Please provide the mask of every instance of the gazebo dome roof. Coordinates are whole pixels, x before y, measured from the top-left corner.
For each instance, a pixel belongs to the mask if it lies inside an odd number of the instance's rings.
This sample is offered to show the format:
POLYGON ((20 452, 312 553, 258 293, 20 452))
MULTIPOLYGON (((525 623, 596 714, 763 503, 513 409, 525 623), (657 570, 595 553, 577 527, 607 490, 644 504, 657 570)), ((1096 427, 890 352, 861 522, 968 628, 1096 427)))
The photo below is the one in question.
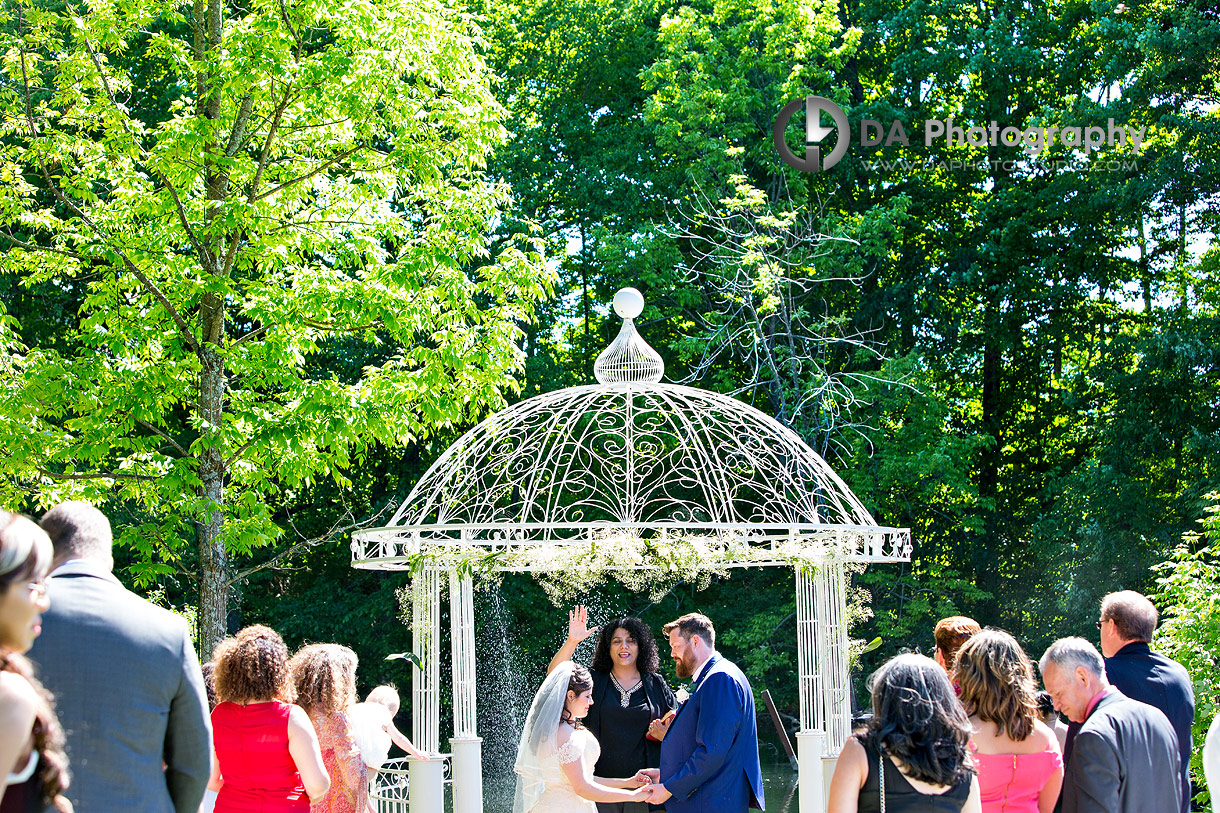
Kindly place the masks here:
POLYGON ((615 383, 571 388, 526 399, 486 419, 454 443, 419 481, 390 524, 442 526, 530 526, 556 529, 572 525, 657 526, 876 526, 868 511, 825 461, 788 428, 758 410, 729 396, 688 387, 658 383, 615 383))
POLYGON ((907 559, 911 550, 908 530, 879 527, 862 503, 829 465, 791 430, 756 408, 723 394, 661 382, 664 361, 636 332, 633 321, 644 305, 639 293, 627 288, 615 298, 614 308, 625 321, 620 334, 594 364, 597 385, 574 387, 529 398, 485 419, 450 446, 422 477, 386 527, 356 532, 352 542, 354 567, 395 569, 409 567, 413 556, 425 551, 524 551, 605 543, 637 547, 646 539, 699 538, 733 557, 745 548, 739 563, 780 563, 795 554, 869 561, 907 559))

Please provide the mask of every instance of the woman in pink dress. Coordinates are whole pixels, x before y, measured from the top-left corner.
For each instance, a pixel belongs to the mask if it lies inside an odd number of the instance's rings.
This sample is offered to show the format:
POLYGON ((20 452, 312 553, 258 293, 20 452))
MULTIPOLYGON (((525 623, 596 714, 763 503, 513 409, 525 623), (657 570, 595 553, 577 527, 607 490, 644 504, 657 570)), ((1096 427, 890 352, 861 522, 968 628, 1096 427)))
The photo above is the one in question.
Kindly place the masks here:
POLYGON ((325 796, 329 783, 314 729, 303 709, 286 701, 291 692, 287 650, 280 636, 266 626, 249 626, 217 646, 215 653, 214 683, 218 702, 211 715, 215 758, 208 788, 218 792, 214 813, 302 813, 309 810, 310 801, 325 796))
POLYGON ((1035 684, 1031 662, 1013 637, 1001 630, 984 630, 970 638, 959 651, 954 669, 954 680, 961 688, 960 699, 966 710, 973 730, 969 747, 978 772, 983 813, 1053 813, 1064 775, 1061 752, 1055 733, 1038 718, 1035 684))
POLYGON ((347 711, 357 700, 355 682, 357 657, 351 649, 335 644, 313 644, 303 648, 292 657, 291 667, 297 702, 304 708, 317 732, 325 765, 331 779, 330 791, 310 806, 311 813, 369 813, 369 771, 362 758, 347 711))

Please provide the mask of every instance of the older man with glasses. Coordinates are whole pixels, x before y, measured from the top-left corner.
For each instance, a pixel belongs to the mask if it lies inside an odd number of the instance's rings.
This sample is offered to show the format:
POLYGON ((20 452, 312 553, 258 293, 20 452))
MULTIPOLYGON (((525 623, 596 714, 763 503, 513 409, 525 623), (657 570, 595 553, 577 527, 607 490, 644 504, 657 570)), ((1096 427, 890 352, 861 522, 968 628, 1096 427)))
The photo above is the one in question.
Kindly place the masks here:
POLYGON ((1067 638, 1056 641, 1041 658, 1040 669, 1045 687, 1054 700, 1054 707, 1079 726, 1071 759, 1067 762, 1059 805, 1063 813, 1171 813, 1181 808, 1181 786, 1178 780, 1178 742, 1170 722, 1159 709, 1127 697, 1108 681, 1102 655, 1083 638, 1067 638))

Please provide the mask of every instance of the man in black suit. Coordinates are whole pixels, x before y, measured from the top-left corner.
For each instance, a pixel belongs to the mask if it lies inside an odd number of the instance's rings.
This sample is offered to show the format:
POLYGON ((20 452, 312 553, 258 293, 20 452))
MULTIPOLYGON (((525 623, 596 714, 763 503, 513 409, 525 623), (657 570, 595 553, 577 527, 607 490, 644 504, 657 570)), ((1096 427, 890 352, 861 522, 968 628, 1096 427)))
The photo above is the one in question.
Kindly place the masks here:
POLYGON ((1102 655, 1083 638, 1065 638, 1055 642, 1042 657, 1039 665, 1047 691, 1051 694, 1056 708, 1071 720, 1081 724, 1065 773, 1060 802, 1063 813, 1168 813, 1182 809, 1178 740, 1168 719, 1159 709, 1129 698, 1108 682, 1102 655))
POLYGON ((1133 590, 1108 594, 1102 601, 1098 627, 1108 681, 1126 696, 1158 708, 1166 715, 1175 730, 1180 752, 1183 797, 1182 812, 1188 813, 1191 793, 1189 771, 1195 703, 1191 680, 1185 668, 1173 660, 1151 651, 1149 645, 1158 622, 1158 611, 1147 598, 1133 590))

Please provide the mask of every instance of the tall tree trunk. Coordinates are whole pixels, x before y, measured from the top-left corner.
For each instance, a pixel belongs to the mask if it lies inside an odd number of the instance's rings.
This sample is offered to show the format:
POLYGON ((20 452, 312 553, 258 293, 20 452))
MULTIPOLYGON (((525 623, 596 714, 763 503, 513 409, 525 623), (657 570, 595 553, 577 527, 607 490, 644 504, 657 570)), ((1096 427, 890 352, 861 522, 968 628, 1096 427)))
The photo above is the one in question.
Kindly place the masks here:
MULTIPOLYGON (((200 368, 198 408, 201 432, 198 465, 200 492, 205 508, 198 518, 199 586, 198 640, 200 651, 207 656, 226 634, 229 597, 227 552, 224 540, 225 505, 224 496, 225 461, 222 435, 226 389, 224 362, 219 351, 225 340, 225 304, 222 296, 206 292, 201 298, 199 310, 199 350, 200 368)), ((223 7, 219 0, 204 0, 195 0, 195 14, 205 13, 205 19, 195 19, 195 48, 198 56, 200 51, 217 52, 223 43, 223 7)), ((212 77, 202 68, 197 80, 197 115, 213 122, 220 116, 221 97, 212 77)), ((205 151, 204 177, 209 200, 220 202, 225 200, 228 190, 227 172, 214 161, 215 143, 209 143, 205 151)), ((197 259, 204 276, 215 276, 222 272, 217 260, 224 255, 225 237, 209 228, 197 259)), ((212 221, 221 209, 213 206, 208 215, 212 221)))
MULTIPOLYGON (((200 652, 205 656, 226 636, 229 605, 229 572, 227 551, 224 539, 225 507, 225 464, 221 433, 227 384, 223 360, 218 351, 216 342, 206 341, 200 351, 199 413, 202 427, 198 465, 200 493, 206 507, 197 523, 199 570, 198 642, 200 652)), ((213 329, 223 326, 223 304, 217 296, 209 294, 204 297, 201 322, 211 321, 213 329)), ((204 328, 205 339, 209 331, 204 328)))
MULTIPOLYGON (((201 483, 201 495, 207 503, 206 513, 198 523, 199 583, 198 641, 201 653, 209 653, 225 635, 228 609, 228 571, 227 552, 223 536, 224 522, 224 464, 220 433, 223 422, 223 409, 226 385, 223 361, 214 344, 205 343, 200 354, 202 365, 200 376, 199 406, 203 435, 198 466, 201 483)), ((217 305, 212 301, 210 308, 205 305, 204 316, 217 305)), ((222 319, 223 310, 213 318, 222 319)))

